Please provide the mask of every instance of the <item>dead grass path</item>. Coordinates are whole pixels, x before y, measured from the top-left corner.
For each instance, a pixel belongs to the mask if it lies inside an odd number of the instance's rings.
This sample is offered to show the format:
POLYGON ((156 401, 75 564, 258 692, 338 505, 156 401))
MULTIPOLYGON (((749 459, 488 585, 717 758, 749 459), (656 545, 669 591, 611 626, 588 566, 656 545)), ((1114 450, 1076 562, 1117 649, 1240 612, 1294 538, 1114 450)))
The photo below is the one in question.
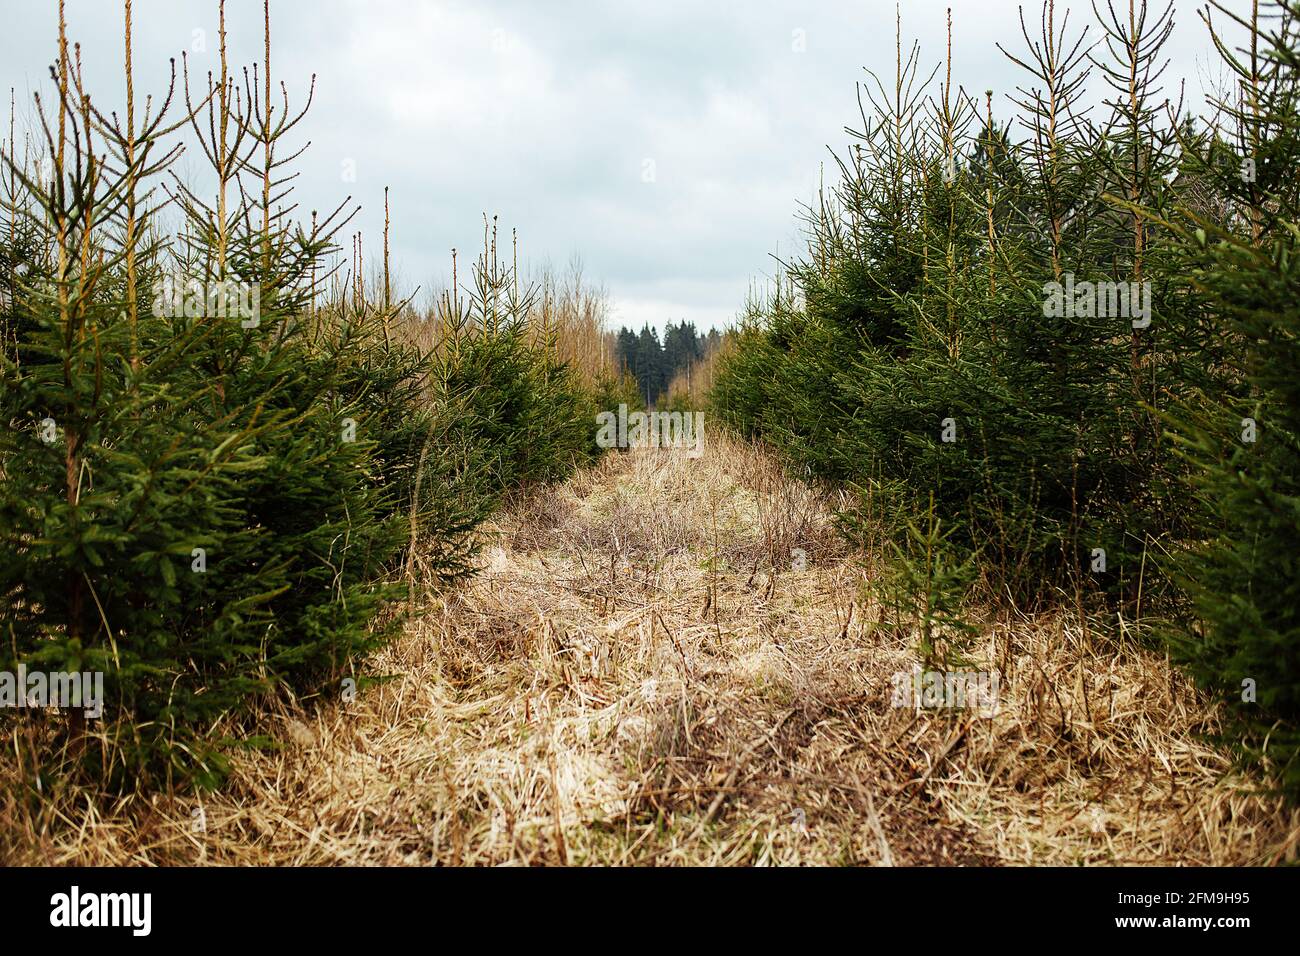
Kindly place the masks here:
POLYGON ((609 455, 598 467, 516 504, 493 528, 482 575, 429 603, 375 665, 392 679, 349 702, 296 710, 272 721, 288 748, 240 757, 228 790, 210 797, 179 796, 119 807, 95 801, 29 834, 28 862, 335 864, 724 864, 1259 863, 1294 857, 1300 820, 1222 778, 1228 763, 1196 737, 1213 719, 1166 662, 1132 646, 1082 635, 1065 617, 988 621, 976 655, 1002 671, 1001 710, 992 719, 893 708, 891 676, 913 662, 907 638, 884 626, 863 593, 864 562, 837 543, 828 503, 749 446, 713 437, 702 459, 649 450, 609 455))

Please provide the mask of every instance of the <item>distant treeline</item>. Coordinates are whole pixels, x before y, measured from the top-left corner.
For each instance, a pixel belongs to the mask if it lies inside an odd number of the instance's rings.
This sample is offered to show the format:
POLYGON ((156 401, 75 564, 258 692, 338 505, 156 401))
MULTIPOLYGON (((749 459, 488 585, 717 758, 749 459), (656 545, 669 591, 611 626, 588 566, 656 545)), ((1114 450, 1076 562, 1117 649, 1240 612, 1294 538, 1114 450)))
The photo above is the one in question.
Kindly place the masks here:
POLYGON ((618 367, 630 372, 637 380, 643 400, 648 405, 654 405, 667 391, 675 376, 714 351, 721 342, 721 334, 715 329, 702 336, 691 322, 683 321, 679 324, 667 323, 662 344, 656 329, 646 324, 639 334, 625 327, 619 330, 616 345, 616 362, 618 367))

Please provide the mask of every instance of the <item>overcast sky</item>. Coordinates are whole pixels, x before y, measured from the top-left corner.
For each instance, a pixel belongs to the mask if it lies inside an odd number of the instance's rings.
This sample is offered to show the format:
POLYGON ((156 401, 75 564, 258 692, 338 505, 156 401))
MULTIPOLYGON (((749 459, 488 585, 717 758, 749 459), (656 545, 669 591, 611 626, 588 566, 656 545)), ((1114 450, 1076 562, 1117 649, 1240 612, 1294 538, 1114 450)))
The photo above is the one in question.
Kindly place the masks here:
MULTIPOLYGON (((391 186, 394 258, 406 289, 446 282, 452 246, 471 253, 481 246, 482 213, 499 214, 505 233, 517 226, 524 262, 565 264, 575 253, 613 296, 616 321, 632 325, 689 319, 705 327, 730 321, 752 282, 772 274, 771 253, 789 254, 797 242, 797 206, 813 197, 827 151, 848 142, 842 127, 856 120, 855 85, 866 67, 893 76, 895 0, 709 2, 705 0, 476 0, 272 0, 273 74, 299 102, 316 72, 316 103, 299 132, 313 144, 300 162, 299 199, 304 209, 331 207, 350 193, 365 207, 355 223, 365 234, 368 262, 376 262, 381 245, 384 186, 391 186)), ((945 8, 954 8, 954 81, 979 94, 992 87, 999 112, 1022 74, 994 46, 1022 47, 1014 0, 903 0, 903 35, 919 39, 927 64, 943 57, 945 8)), ((188 50, 192 71, 202 74, 217 64, 217 0, 135 0, 135 77, 139 93, 166 90, 169 57, 188 50)), ((1 0, 0 84, 17 89, 20 120, 55 56, 57 0, 1 0)), ((121 4, 116 0, 66 0, 71 39, 81 42, 89 88, 103 106, 121 102, 121 4)), ((1178 0, 1170 77, 1188 77, 1189 102, 1199 99, 1205 79, 1218 76, 1194 2, 1178 0)), ((232 59, 241 65, 262 57, 262 0, 227 0, 232 59)), ((1058 1, 1079 22, 1093 20, 1090 0, 1058 1)), ((198 169, 196 150, 180 166, 198 169)))

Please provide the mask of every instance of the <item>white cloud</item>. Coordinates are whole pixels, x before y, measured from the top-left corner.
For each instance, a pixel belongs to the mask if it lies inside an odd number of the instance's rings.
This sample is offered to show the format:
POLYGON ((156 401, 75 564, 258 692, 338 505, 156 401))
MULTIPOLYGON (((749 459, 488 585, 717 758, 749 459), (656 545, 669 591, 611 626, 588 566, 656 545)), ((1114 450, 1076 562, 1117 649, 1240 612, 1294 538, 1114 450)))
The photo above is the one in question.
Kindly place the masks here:
MULTIPOLYGON (((854 87, 866 65, 892 75, 894 60, 894 4, 886 2, 771 0, 706 6, 695 0, 549 0, 544 5, 488 0, 272 0, 275 75, 300 103, 312 72, 319 74, 316 102, 300 133, 313 144, 299 164, 298 198, 304 211, 331 208, 349 192, 366 207, 355 222, 372 250, 381 240, 384 186, 392 187, 394 256, 413 285, 446 273, 453 245, 471 258, 481 239, 483 211, 500 214, 504 230, 517 225, 526 257, 560 261, 580 252, 591 277, 605 281, 629 325, 688 318, 702 325, 729 320, 741 307, 752 279, 772 273, 771 251, 793 251, 798 204, 812 199, 827 147, 848 142, 842 127, 859 123, 854 87), (356 183, 341 182, 340 163, 355 161, 356 183), (804 30, 806 51, 792 50, 792 31, 804 30), (643 182, 644 160, 654 160, 655 181, 643 182)), ((993 45, 1021 46, 1015 0, 908 0, 903 5, 903 34, 920 37, 927 70, 944 52, 945 9, 954 8, 954 79, 976 93, 993 88, 998 116, 1010 111, 1003 97, 1024 79, 993 45)), ((165 90, 168 57, 190 47, 194 29, 207 30, 209 51, 190 56, 196 79, 215 64, 216 0, 136 0, 137 90, 165 90)), ((0 81, 24 94, 40 85, 54 53, 54 6, 48 3, 14 5, 0 39, 0 81)), ((72 39, 82 40, 88 79, 102 106, 120 101, 120 8, 96 0, 69 0, 72 39)), ((1175 75, 1197 76, 1193 57, 1205 58, 1204 30, 1187 0, 1178 0, 1180 26, 1170 47, 1175 75)), ((227 4, 234 63, 261 59, 261 4, 227 4)), ((1093 19, 1089 0, 1057 1, 1080 23, 1093 19)))

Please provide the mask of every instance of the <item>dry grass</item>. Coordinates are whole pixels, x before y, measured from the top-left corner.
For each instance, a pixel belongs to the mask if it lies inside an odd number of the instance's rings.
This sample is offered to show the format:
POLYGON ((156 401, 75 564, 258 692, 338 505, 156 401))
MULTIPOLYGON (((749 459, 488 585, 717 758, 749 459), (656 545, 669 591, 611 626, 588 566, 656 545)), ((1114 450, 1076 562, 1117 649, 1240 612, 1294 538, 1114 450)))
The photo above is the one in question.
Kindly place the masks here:
MULTIPOLYGON (((518 317, 524 321, 530 343, 550 353, 556 361, 566 363, 581 384, 591 389, 618 376, 615 358, 616 334, 607 330, 610 305, 607 289, 584 276, 580 262, 573 262, 562 272, 548 267, 519 278, 522 305, 518 317)), ((443 289, 430 294, 425 307, 405 306, 394 324, 394 335, 426 350, 442 350, 455 335, 455 317, 462 316, 467 306, 463 280, 455 290, 443 289)), ((497 251, 490 240, 479 265, 493 261, 497 251)))
POLYGON ((910 667, 912 654, 864 600, 862 562, 843 551, 830 527, 830 503, 782 475, 771 459, 712 434, 701 459, 648 450, 609 456, 594 470, 521 501, 497 523, 482 575, 422 610, 376 664, 395 678, 348 703, 267 716, 288 747, 240 757, 228 790, 206 798, 160 796, 117 805, 82 795, 49 802, 62 814, 0 804, 0 854, 20 863, 473 864, 908 864, 1075 863, 1256 864, 1295 858, 1300 816, 1223 778, 1228 761, 1197 738, 1214 718, 1164 660, 1128 642, 1082 638, 1069 617, 991 621, 976 656, 1004 668, 1000 713, 991 719, 894 709, 890 704, 891 674, 910 667), (791 548, 807 552, 807 570, 791 569, 791 548))

